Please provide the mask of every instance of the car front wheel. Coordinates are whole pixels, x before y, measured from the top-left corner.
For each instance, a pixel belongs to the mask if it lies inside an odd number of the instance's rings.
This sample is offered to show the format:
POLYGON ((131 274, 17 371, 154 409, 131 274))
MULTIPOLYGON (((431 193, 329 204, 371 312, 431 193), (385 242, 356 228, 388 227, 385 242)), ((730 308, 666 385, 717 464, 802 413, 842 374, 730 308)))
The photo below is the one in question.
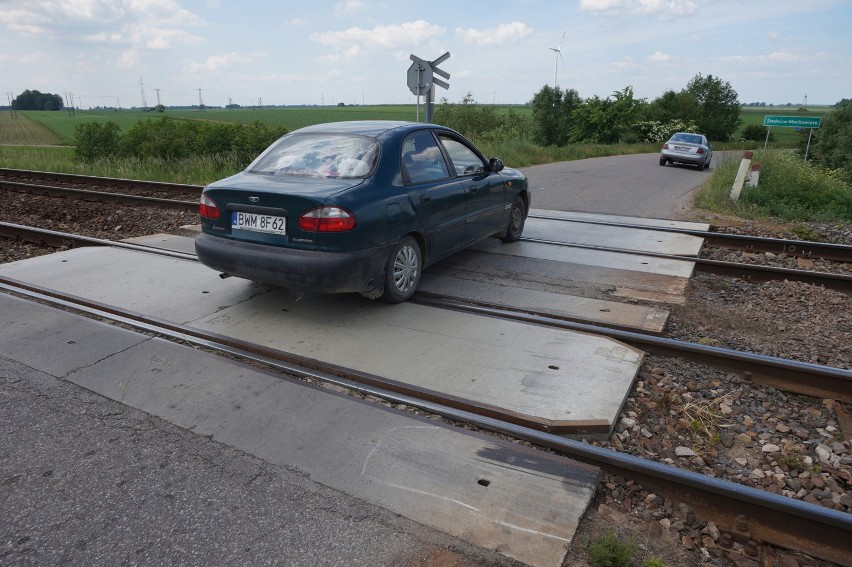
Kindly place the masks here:
POLYGON ((511 210, 505 234, 501 239, 504 242, 514 242, 520 239, 524 227, 526 215, 525 205, 522 197, 518 196, 514 201, 511 210))
POLYGON ((403 302, 411 298, 415 291, 419 282, 422 268, 421 249, 413 237, 406 236, 394 246, 389 256, 385 271, 384 291, 380 298, 383 301, 390 303, 398 303, 403 302))

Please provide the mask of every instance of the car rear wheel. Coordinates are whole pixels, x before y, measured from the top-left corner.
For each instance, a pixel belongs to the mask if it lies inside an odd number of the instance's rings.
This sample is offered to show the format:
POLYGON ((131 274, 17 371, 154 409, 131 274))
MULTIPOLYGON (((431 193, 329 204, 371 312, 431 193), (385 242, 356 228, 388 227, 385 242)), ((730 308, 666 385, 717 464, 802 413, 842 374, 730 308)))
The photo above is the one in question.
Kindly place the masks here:
POLYGON ((664 157, 660 157, 659 161, 659 165, 661 166, 665 166, 667 163, 667 159, 664 157))
POLYGON ((698 169, 699 171, 703 171, 704 170, 706 166, 704 161, 703 161, 698 164, 698 169))
POLYGON ((709 169, 710 167, 710 159, 707 159, 704 165, 704 169, 709 169))
POLYGON ((413 237, 406 236, 394 246, 389 256, 385 271, 384 291, 380 298, 383 302, 396 303, 403 302, 411 298, 415 291, 419 282, 422 268, 421 249, 413 237))
POLYGON ((509 219, 505 233, 500 239, 504 242, 514 242, 520 239, 524 227, 526 215, 525 205, 522 197, 518 196, 513 203, 510 214, 509 219))

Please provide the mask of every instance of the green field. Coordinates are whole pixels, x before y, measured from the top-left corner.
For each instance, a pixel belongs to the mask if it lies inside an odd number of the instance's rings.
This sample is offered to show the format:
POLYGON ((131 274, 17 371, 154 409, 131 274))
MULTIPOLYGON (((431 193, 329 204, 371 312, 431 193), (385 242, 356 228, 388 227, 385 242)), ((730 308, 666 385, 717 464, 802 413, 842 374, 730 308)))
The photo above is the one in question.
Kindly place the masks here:
MULTIPOLYGON (((826 106, 810 106, 807 111, 800 111, 795 107, 743 107, 740 114, 742 122, 738 130, 739 134, 747 125, 757 124, 762 126, 766 115, 781 116, 814 117, 824 117, 832 111, 834 107, 826 106)), ((795 147, 799 139, 799 133, 795 128, 781 127, 773 127, 771 131, 775 147, 795 147)))
MULTIPOLYGON (((248 123, 259 121, 268 125, 283 126, 290 130, 309 125, 327 122, 355 120, 399 120, 414 121, 416 117, 416 107, 412 105, 384 105, 380 106, 319 107, 300 107, 253 109, 242 109, 172 110, 162 113, 133 110, 112 111, 108 110, 76 111, 72 117, 67 111, 24 111, 17 113, 41 124, 53 132, 66 144, 72 144, 76 125, 85 122, 115 122, 124 133, 141 120, 158 119, 165 115, 178 119, 200 120, 248 123)), ((421 119, 423 111, 421 107, 421 119)))

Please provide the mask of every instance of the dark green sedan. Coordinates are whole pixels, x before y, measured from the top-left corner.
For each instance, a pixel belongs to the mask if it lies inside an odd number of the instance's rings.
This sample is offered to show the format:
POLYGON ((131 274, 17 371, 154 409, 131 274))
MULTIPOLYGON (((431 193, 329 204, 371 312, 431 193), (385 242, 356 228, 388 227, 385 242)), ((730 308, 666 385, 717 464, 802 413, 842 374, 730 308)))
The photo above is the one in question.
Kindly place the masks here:
POLYGON ((201 263, 225 274, 302 291, 322 293, 354 292, 393 303, 408 300, 416 290, 423 268, 492 235, 510 243, 520 238, 531 202, 526 177, 519 172, 505 167, 498 158, 486 159, 473 144, 453 130, 433 124, 381 121, 355 121, 316 125, 296 130, 282 137, 256 159, 245 171, 206 186, 201 196, 200 209, 202 232, 196 239, 196 252, 201 263))

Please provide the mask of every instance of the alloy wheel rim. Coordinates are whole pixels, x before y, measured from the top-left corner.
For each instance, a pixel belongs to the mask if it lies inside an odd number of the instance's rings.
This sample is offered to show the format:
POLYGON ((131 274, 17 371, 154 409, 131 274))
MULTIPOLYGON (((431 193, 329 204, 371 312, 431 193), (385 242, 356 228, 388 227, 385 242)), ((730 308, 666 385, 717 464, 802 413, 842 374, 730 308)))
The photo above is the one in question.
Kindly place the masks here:
POLYGON ((411 246, 406 246, 399 250, 394 262, 393 275, 395 287, 401 292, 407 292, 413 285, 416 279, 418 271, 417 255, 411 246))

